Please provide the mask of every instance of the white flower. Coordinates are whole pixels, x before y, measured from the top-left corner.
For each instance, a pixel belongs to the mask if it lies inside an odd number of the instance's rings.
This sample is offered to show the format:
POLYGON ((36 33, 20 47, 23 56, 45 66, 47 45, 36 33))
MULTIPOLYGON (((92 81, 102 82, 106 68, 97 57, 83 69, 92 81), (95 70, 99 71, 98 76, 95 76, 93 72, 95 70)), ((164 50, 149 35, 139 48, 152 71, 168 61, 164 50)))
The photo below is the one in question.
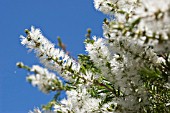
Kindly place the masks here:
POLYGON ((132 10, 133 8, 138 6, 138 2, 140 1, 136 0, 94 0, 94 5, 96 9, 104 13, 104 14, 108 14, 113 15, 116 13, 120 13, 120 11, 129 12, 129 10, 132 10))
POLYGON ((52 90, 57 90, 57 88, 62 86, 62 81, 53 73, 48 72, 48 70, 41 67, 37 65, 34 65, 31 69, 31 71, 35 73, 36 74, 29 75, 27 78, 28 81, 32 83, 31 84, 34 86, 37 86, 39 89, 40 90, 45 93, 48 93, 52 90), (58 84, 54 83, 57 81, 58 84), (58 85, 60 86, 57 86, 58 85))
POLYGON ((112 0, 94 0, 94 5, 96 9, 106 14, 114 14, 111 12, 112 8, 112 7, 107 4, 112 4, 113 3, 112 0))
POLYGON ((39 108, 35 108, 34 111, 30 111, 29 113, 42 113, 39 108))
POLYGON ((65 74, 62 72, 63 70, 66 71, 65 73, 69 73, 71 75, 75 74, 67 72, 69 70, 64 70, 64 69, 68 67, 72 64, 72 67, 71 67, 74 72, 79 72, 80 68, 80 64, 77 64, 79 63, 75 61, 62 50, 55 48, 55 45, 53 44, 44 37, 41 32, 40 29, 36 29, 33 27, 31 27, 31 31, 28 32, 28 36, 27 37, 21 36, 21 42, 22 44, 27 46, 27 48, 32 49, 30 50, 34 49, 36 53, 36 54, 40 59, 41 63, 45 65, 46 67, 59 73, 63 76, 66 77, 64 78, 71 81, 72 80, 71 76, 67 76, 69 75, 67 74, 65 74))
POLYGON ((142 0, 141 7, 138 7, 135 12, 136 16, 140 17, 142 18, 140 24, 139 23, 139 28, 143 29, 150 30, 153 32, 160 33, 166 36, 166 32, 167 34, 170 30, 170 17, 169 13, 170 7, 170 1, 168 0, 158 0, 160 1, 152 0, 142 0))
POLYGON ((29 113, 58 113, 50 110, 41 111, 39 108, 36 108, 32 111, 29 111, 29 113))
POLYGON ((67 99, 63 99, 61 102, 61 105, 55 105, 54 107, 54 111, 59 111, 63 112, 70 111, 77 113, 83 113, 87 112, 91 113, 95 111, 96 110, 98 110, 99 104, 99 102, 102 100, 98 99, 92 98, 88 93, 86 88, 84 87, 80 87, 80 89, 76 90, 67 91, 66 94, 67 92, 67 99))

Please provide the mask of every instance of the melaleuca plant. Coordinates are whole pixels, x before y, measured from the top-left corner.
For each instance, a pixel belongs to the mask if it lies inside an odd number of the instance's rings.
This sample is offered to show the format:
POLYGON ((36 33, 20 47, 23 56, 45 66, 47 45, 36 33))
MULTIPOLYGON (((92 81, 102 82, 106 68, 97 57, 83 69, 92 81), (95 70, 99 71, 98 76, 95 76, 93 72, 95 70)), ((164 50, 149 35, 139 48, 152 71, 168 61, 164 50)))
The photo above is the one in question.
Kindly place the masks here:
POLYGON ((44 66, 44 68, 34 64, 31 68, 20 62, 16 64, 19 68, 27 69, 30 73, 26 78, 33 86, 35 86, 44 93, 56 92, 56 95, 48 104, 29 112, 33 113, 100 113, 166 113, 170 112, 170 32, 170 0, 94 0, 94 5, 96 9, 111 17, 103 20, 103 38, 99 38, 96 36, 91 36, 91 30, 88 30, 86 37, 85 44, 87 55, 83 54, 78 55, 78 59, 73 59, 67 51, 60 38, 58 38, 58 44, 60 48, 55 48, 55 45, 45 38, 39 29, 31 27, 31 30, 26 30, 26 36, 21 36, 21 44, 25 45, 28 49, 33 50, 44 66), (59 101, 58 97, 63 90, 66 91, 67 97, 59 101), (56 72, 66 80, 65 84, 55 73, 50 71, 56 72))

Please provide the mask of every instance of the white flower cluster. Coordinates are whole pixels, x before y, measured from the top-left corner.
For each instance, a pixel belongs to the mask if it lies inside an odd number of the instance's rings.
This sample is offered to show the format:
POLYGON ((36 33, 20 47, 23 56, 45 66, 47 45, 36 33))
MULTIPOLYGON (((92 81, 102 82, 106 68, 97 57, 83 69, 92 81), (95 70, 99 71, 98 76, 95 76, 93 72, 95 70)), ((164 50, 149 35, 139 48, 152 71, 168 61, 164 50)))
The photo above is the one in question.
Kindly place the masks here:
POLYGON ((45 68, 43 68, 37 65, 34 65, 31 69, 30 71, 35 73, 36 74, 32 74, 28 76, 27 75, 27 79, 33 86, 37 86, 39 89, 40 90, 45 93, 49 93, 52 90, 61 90, 63 84, 61 80, 53 73, 51 73, 45 68))
MULTIPOLYGON (((113 77, 110 77, 114 75, 111 72, 110 68, 108 66, 109 62, 112 58, 113 53, 111 53, 108 49, 107 44, 106 46, 106 41, 102 38, 97 39, 97 38, 95 35, 93 38, 94 42, 93 44, 89 43, 86 44, 86 52, 87 50, 89 57, 90 55, 91 60, 93 60, 95 64, 101 71, 102 75, 103 75, 107 78, 109 79, 113 79, 113 77)), ((98 78, 97 75, 96 78, 98 78)))
POLYGON ((115 104, 116 106, 116 103, 111 102, 103 105, 100 109, 99 107, 99 103, 103 100, 95 98, 91 97, 91 96, 87 90, 88 89, 83 86, 78 86, 80 87, 76 90, 71 90, 66 92, 67 94, 67 98, 62 99, 60 102, 61 103, 54 104, 53 108, 53 112, 52 110, 42 110, 42 112, 39 108, 35 108, 33 112, 32 111, 29 113, 56 113, 60 112, 65 113, 95 113, 100 112, 105 113, 112 113, 111 111, 109 112, 108 109, 109 109, 111 105, 115 104))
POLYGON ((90 112, 90 113, 98 111, 99 102, 101 101, 100 99, 92 98, 87 91, 87 89, 83 87, 80 87, 80 89, 76 90, 67 91, 66 94, 67 92, 67 99, 65 99, 61 100, 61 103, 57 105, 57 103, 54 107, 54 111, 61 111, 65 113, 69 112, 78 113, 85 113, 90 112))
MULTIPOLYGON (((67 88, 65 88, 67 94, 67 98, 62 99, 60 102, 56 101, 49 105, 52 109, 43 111, 48 113, 52 112, 57 113, 96 113, 100 112, 105 113, 132 113, 163 112, 170 112, 170 108, 166 108, 170 102, 170 94, 168 93, 170 90, 169 84, 170 66, 170 57, 168 56, 170 52, 170 0, 158 0, 160 1, 152 0, 94 0, 94 5, 96 9, 104 13, 113 16, 114 14, 114 19, 105 19, 103 25, 103 38, 98 38, 94 35, 92 40, 89 33, 88 37, 85 42, 88 55, 81 55, 77 61, 74 60, 62 50, 56 49, 53 44, 46 39, 41 33, 39 29, 31 28, 31 31, 26 31, 28 37, 21 36, 22 44, 27 46, 30 49, 34 49, 42 64, 43 64, 48 68, 57 72, 68 80, 67 88)), ((45 93, 49 93, 51 91, 61 90, 65 87, 59 79, 52 73, 45 69, 38 66, 34 66, 30 69, 20 64, 19 67, 22 67, 35 73, 35 74, 28 76, 27 78, 34 86, 38 86, 39 89, 45 93)), ((42 111, 35 108, 33 113, 42 113, 42 111)))
POLYGON ((151 0, 142 0, 142 4, 141 7, 137 8, 135 11, 135 16, 136 14, 139 18, 140 17, 144 19, 141 19, 141 22, 139 26, 142 28, 145 28, 147 30, 151 30, 153 32, 160 32, 160 33, 165 31, 168 32, 170 31, 170 1, 168 0, 161 0, 157 1, 151 0))
MULTIPOLYGON (((55 113, 55 112, 50 110, 42 111, 38 108, 36 108, 32 111, 29 111, 29 113, 55 113)), ((56 111, 56 113, 57 113, 57 112, 56 111)))
POLYGON ((130 33, 126 32, 127 28, 125 26, 129 26, 128 25, 130 21, 132 24, 135 20, 139 20, 139 23, 135 25, 135 27, 134 31, 130 31, 132 35, 132 33, 136 35, 136 37, 149 45, 154 46, 156 52, 157 51, 158 52, 163 51, 164 52, 170 49, 168 45, 169 45, 169 38, 168 38, 170 34, 170 1, 168 0, 158 0, 160 1, 152 0, 127 0, 129 1, 123 0, 116 0, 118 1, 112 0, 94 0, 95 7, 96 9, 101 11, 104 13, 108 12, 107 15, 108 13, 113 11, 109 10, 105 11, 101 9, 108 9, 116 5, 118 9, 122 9, 120 10, 122 11, 114 10, 113 14, 115 15, 114 22, 112 20, 112 24, 108 27, 112 27, 112 29, 106 29, 112 32, 113 32, 118 29, 120 29, 123 27, 126 33, 126 35, 130 35, 130 33), (108 4, 112 4, 113 5, 108 5, 108 4), (121 24, 126 25, 122 26, 121 24), (107 7, 107 8, 104 7, 108 6, 107 7))
POLYGON ((121 0, 115 2, 114 0, 94 0, 95 6, 96 9, 101 11, 106 14, 114 13, 116 19, 110 21, 106 19, 103 26, 104 34, 105 39, 100 39, 96 40, 96 36, 93 44, 87 44, 86 50, 87 50, 91 58, 95 62, 99 62, 95 64, 97 65, 101 64, 99 68, 102 69, 106 68, 104 72, 108 72, 107 69, 110 68, 112 77, 108 74, 101 74, 105 77, 110 79, 107 79, 115 83, 115 87, 120 87, 121 91, 128 95, 123 99, 119 98, 114 101, 124 107, 122 108, 128 109, 132 112, 136 112, 144 104, 148 103, 146 98, 148 94, 146 90, 143 86, 139 72, 141 69, 146 67, 146 64, 150 68, 160 65, 163 62, 162 57, 158 57, 157 52, 161 51, 161 52, 165 51, 168 52, 169 48, 169 42, 168 38, 170 29, 169 27, 170 23, 170 4, 168 0, 161 0, 158 2, 154 0, 151 1, 147 0, 140 0, 136 1, 132 0, 122 2, 121 0), (162 38, 167 41, 160 44, 160 38, 159 36, 162 32, 162 38), (101 43, 100 48, 97 42, 101 41, 105 43, 101 43), (112 10, 116 5, 119 10, 112 10), (140 32, 144 32, 148 35, 142 34, 141 36, 140 32), (144 44, 146 40, 149 40, 148 44, 144 44), (152 38, 155 32, 156 38, 152 38), (120 8, 124 13, 120 12, 120 8), (151 39, 147 39, 150 35, 151 39), (154 46, 153 50, 150 46, 154 46), (121 15, 124 15, 123 19, 121 15), (107 57, 101 57, 105 55, 107 57), (110 64, 109 66, 106 64, 110 64), (112 53, 115 52, 115 54, 112 53))
POLYGON ((145 48, 138 45, 132 42, 129 42, 129 40, 117 40, 115 39, 113 43, 108 43, 107 44, 106 39, 104 44, 102 43, 102 39, 103 41, 105 40, 100 38, 97 40, 96 38, 94 43, 92 44, 87 44, 86 50, 87 50, 91 58, 95 63, 98 68, 102 70, 102 76, 103 76, 113 83, 114 83, 115 87, 120 87, 120 89, 125 95, 126 93, 126 101, 125 99, 117 98, 114 102, 123 106, 124 109, 129 109, 132 111, 136 111, 145 103, 147 103, 147 96, 146 90, 143 86, 140 75, 138 73, 143 66, 144 68, 146 64, 150 67, 153 65, 158 65, 159 60, 155 53, 149 48, 145 48), (112 53, 113 51, 117 53, 112 53), (121 43, 123 44, 121 47, 121 43), (140 101, 138 100, 142 100, 142 102, 140 101))
POLYGON ((28 35, 27 37, 21 36, 22 44, 27 46, 30 50, 34 49, 42 64, 43 64, 48 68, 57 72, 61 75, 65 77, 65 79, 71 80, 71 73, 63 69, 68 68, 76 72, 79 72, 80 67, 79 63, 78 63, 67 55, 63 50, 57 49, 53 46, 55 45, 53 44, 44 37, 41 33, 39 29, 35 29, 34 27, 31 27, 31 31, 25 31, 29 34, 28 35), (66 72, 63 72, 64 71, 66 72))
POLYGON ((94 0, 94 5, 96 9, 106 14, 110 14, 112 15, 118 12, 122 12, 122 13, 127 11, 127 12, 131 10, 135 7, 136 7, 138 2, 140 1, 137 0, 94 0))

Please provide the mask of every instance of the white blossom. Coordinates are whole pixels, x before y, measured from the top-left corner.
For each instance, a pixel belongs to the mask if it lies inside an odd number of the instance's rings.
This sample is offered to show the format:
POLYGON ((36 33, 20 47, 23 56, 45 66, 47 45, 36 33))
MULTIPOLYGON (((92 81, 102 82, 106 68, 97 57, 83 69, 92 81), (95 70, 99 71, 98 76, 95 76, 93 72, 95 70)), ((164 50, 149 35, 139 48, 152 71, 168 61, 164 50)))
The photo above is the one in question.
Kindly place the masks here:
POLYGON ((35 74, 30 74, 32 75, 27 76, 27 80, 30 81, 33 86, 37 86, 39 89, 40 90, 45 93, 49 93, 52 90, 57 90, 58 87, 60 87, 58 88, 62 87, 62 82, 54 73, 50 73, 48 70, 41 67, 37 65, 34 65, 31 69, 32 72, 35 72, 35 74), (58 84, 56 84, 57 81, 58 84), (60 85, 58 86, 56 85, 60 85))
POLYGON ((61 104, 57 105, 57 103, 54 107, 54 111, 59 111, 66 112, 71 111, 77 113, 84 113, 88 112, 91 113, 96 111, 94 110, 98 110, 100 99, 92 98, 88 93, 86 88, 84 87, 80 87, 80 89, 76 90, 67 91, 66 94, 67 92, 67 99, 65 99, 61 100, 61 104))
POLYGON ((139 3, 138 2, 140 1, 136 0, 94 0, 94 5, 96 9, 106 14, 115 15, 115 13, 117 14, 121 12, 127 12, 131 11, 134 7, 137 7, 139 3))
POLYGON ((47 110, 43 111, 38 108, 34 108, 34 110, 29 112, 30 113, 56 113, 56 112, 49 110, 47 110))
POLYGON ((27 37, 21 36, 21 41, 22 44, 27 46, 27 48, 32 49, 30 50, 34 49, 42 64, 44 64, 46 67, 59 73, 65 77, 65 79, 71 80, 71 76, 65 73, 69 73, 67 72, 63 73, 62 70, 65 70, 63 69, 72 65, 71 69, 76 72, 79 72, 80 67, 79 63, 75 61, 62 50, 58 49, 58 48, 56 49, 53 44, 44 37, 41 33, 39 29, 35 29, 34 27, 31 27, 31 31, 29 32, 27 37))
POLYGON ((39 108, 35 108, 34 111, 30 111, 29 113, 42 113, 39 108))

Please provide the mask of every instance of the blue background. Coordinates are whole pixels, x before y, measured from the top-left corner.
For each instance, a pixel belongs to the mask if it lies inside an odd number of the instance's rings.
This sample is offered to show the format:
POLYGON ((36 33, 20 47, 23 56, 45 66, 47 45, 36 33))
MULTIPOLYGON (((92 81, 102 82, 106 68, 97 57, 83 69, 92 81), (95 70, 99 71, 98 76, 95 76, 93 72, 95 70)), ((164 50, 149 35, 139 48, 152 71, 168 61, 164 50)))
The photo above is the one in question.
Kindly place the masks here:
POLYGON ((27 27, 29 30, 32 25, 41 29, 44 36, 45 36, 54 43, 58 43, 56 37, 60 36, 66 45, 69 52, 76 58, 79 53, 85 53, 84 49, 85 50, 83 42, 85 38, 86 31, 87 27, 92 29, 92 35, 102 36, 102 22, 105 17, 102 13, 95 11, 93 4, 93 0, 0 0, 0 113, 26 113, 31 110, 35 107, 39 107, 43 104, 45 104, 52 99, 53 94, 48 94, 48 95, 41 93, 38 89, 33 87, 28 83, 26 82, 25 78, 28 72, 24 70, 19 69, 15 66, 16 62, 21 61, 30 66, 34 64, 39 64, 39 60, 35 56, 34 52, 28 53, 26 48, 21 45, 19 37, 21 35, 25 35, 24 31, 27 27))

